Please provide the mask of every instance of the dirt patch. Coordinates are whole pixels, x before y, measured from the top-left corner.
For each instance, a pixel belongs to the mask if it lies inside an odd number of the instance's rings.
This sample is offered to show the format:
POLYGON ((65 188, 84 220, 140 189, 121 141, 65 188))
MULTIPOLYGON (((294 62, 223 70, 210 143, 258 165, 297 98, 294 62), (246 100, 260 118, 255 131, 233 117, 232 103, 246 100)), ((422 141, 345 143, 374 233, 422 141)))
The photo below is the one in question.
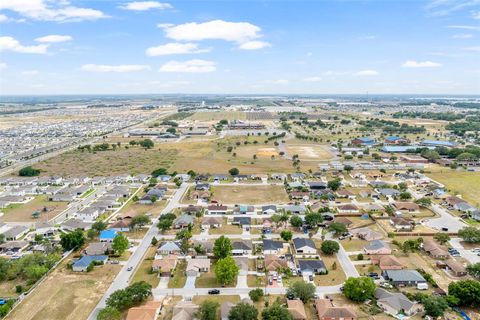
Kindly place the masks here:
POLYGON ((278 156, 278 153, 275 148, 260 148, 259 150, 258 148, 257 155, 260 156, 265 156, 269 157, 274 156, 278 156))

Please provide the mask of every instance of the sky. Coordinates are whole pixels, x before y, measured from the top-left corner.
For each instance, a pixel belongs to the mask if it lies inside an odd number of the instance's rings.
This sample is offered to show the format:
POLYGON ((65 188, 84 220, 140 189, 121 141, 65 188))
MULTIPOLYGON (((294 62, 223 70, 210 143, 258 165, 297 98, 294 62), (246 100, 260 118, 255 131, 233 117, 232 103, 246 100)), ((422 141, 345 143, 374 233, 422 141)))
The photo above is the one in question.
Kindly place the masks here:
POLYGON ((480 94, 480 0, 410 0, 348 1, 228 0, 206 1, 196 0, 148 1, 0 0, 0 95, 82 94, 214 93, 227 94, 348 94, 368 93, 391 94, 480 94))

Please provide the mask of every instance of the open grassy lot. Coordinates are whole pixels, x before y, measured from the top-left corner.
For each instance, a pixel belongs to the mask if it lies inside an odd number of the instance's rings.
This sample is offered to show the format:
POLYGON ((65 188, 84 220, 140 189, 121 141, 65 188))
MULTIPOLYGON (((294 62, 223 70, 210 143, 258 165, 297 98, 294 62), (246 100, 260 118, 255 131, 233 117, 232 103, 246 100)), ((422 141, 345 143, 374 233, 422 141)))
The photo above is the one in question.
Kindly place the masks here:
POLYGON ((368 244, 368 241, 363 240, 359 239, 354 239, 348 238, 350 239, 341 240, 340 242, 344 248, 346 252, 354 251, 358 251, 362 250, 364 246, 368 244))
POLYGON ((176 267, 174 272, 168 283, 168 288, 182 288, 185 286, 186 280, 185 269, 186 271, 186 262, 183 260, 179 260, 176 267))
POLYGON ((214 111, 212 112, 197 112, 192 115, 188 119, 192 120, 205 121, 219 121, 223 119, 228 120, 246 120, 246 113, 245 113, 241 111, 214 111))
POLYGON ((163 208, 166 206, 166 200, 160 200, 151 205, 147 205, 134 202, 130 201, 125 205, 119 213, 118 216, 121 217, 131 216, 131 217, 143 214, 149 214, 153 217, 158 217, 163 208))
POLYGON ((152 172, 155 168, 163 167, 169 169, 176 157, 176 151, 172 149, 165 150, 159 149, 156 144, 153 149, 147 150, 137 147, 130 147, 126 150, 123 146, 114 150, 94 152, 81 151, 77 150, 67 152, 37 164, 36 168, 40 169, 42 175, 50 175, 73 176, 86 175, 90 176, 101 175, 105 176, 128 173, 131 174, 148 173, 152 172))
POLYGON ((141 263, 138 267, 135 273, 130 282, 132 283, 140 281, 144 281, 150 284, 154 288, 158 286, 160 279, 157 273, 152 273, 150 272, 155 255, 156 249, 154 246, 150 246, 144 258, 141 263))
POLYGON ((288 202, 288 196, 283 186, 242 186, 215 186, 212 188, 213 198, 222 203, 238 204, 243 203, 247 204, 276 203, 288 202))
POLYGON ((427 176, 445 185, 449 192, 454 195, 458 194, 462 195, 465 200, 476 206, 480 206, 480 190, 479 186, 480 176, 480 172, 454 171, 450 169, 443 169, 435 172, 427 173, 427 176))
POLYGON ((242 229, 240 226, 236 225, 226 224, 226 220, 225 223, 221 226, 218 228, 210 228, 209 230, 209 234, 215 235, 218 234, 242 234, 242 229))
POLYGON ((292 155, 297 154, 301 160, 329 160, 333 158, 333 154, 330 150, 330 147, 326 145, 304 144, 287 144, 286 150, 288 154, 292 156, 292 155))
POLYGON ((248 275, 247 278, 247 283, 248 287, 265 287, 266 283, 266 277, 264 276, 248 275))
MULTIPOLYGON (((210 288, 221 287, 222 285, 221 283, 217 281, 214 271, 214 267, 213 263, 210 270, 211 271, 206 273, 202 272, 199 277, 196 278, 195 285, 196 288, 210 288)), ((236 280, 231 284, 230 285, 226 285, 226 287, 235 287, 236 285, 236 280)))
POLYGON ((48 201, 47 195, 42 195, 34 197, 34 199, 24 204, 13 204, 2 210, 4 215, 0 217, 0 222, 26 222, 43 221, 54 218, 57 215, 66 209, 68 204, 67 202, 54 202, 48 201), (41 213, 40 217, 36 219, 32 217, 32 213, 36 211, 41 213), (43 209, 46 208, 46 211, 43 209))
POLYGON ((89 315, 111 283, 122 266, 108 264, 103 266, 94 268, 93 272, 85 273, 76 273, 66 269, 66 262, 63 262, 59 267, 50 274, 47 278, 35 291, 28 295, 25 299, 6 319, 38 320, 49 319, 54 320, 58 319, 79 320, 87 319, 89 315))

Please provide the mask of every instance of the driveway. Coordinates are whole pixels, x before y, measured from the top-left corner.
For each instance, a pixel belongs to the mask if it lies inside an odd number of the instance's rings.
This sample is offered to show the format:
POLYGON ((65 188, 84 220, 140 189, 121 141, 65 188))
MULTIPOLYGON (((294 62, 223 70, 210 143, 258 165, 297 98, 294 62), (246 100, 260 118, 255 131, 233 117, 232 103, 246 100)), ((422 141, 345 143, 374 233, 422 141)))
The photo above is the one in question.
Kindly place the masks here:
POLYGON ((196 276, 187 276, 186 283, 184 287, 186 289, 192 288, 193 289, 195 288, 195 284, 196 276))
POLYGON ((243 274, 239 274, 237 278, 237 283, 236 287, 239 288, 248 288, 247 279, 247 275, 243 274))
POLYGON ((466 249, 462 246, 460 242, 462 240, 459 238, 452 238, 449 242, 451 246, 459 251, 461 257, 467 260, 472 264, 476 263, 480 263, 480 256, 470 250, 466 249))
POLYGON ((156 287, 162 289, 168 288, 168 284, 170 277, 161 277, 160 280, 159 285, 156 287))

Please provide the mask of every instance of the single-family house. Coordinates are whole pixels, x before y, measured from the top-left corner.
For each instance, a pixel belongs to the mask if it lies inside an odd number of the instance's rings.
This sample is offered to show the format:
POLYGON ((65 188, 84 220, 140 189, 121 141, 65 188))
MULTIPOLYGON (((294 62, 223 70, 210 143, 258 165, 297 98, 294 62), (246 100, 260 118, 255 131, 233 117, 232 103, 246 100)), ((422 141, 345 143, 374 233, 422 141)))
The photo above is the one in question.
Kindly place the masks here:
POLYGON ((235 214, 253 214, 255 213, 255 209, 254 206, 250 205, 239 205, 234 207, 233 212, 235 214))
POLYGON ((205 229, 214 228, 218 228, 222 225, 223 221, 223 219, 219 217, 204 216, 202 219, 201 226, 201 227, 205 229))
POLYGON ((109 230, 113 230, 117 232, 128 232, 130 229, 130 221, 127 219, 122 219, 115 222, 109 226, 109 230))
POLYGON ((399 314, 403 314, 406 316, 411 316, 423 310, 422 309, 421 305, 415 302, 408 299, 404 294, 395 292, 390 292, 382 288, 376 288, 374 294, 377 301, 377 305, 386 313, 395 316, 399 314))
POLYGON ((396 210, 401 211, 414 212, 418 212, 420 209, 419 205, 415 203, 411 202, 396 202, 392 205, 394 206, 396 210))
POLYGON ((269 254, 265 256, 264 262, 265 270, 270 271, 276 271, 280 269, 284 269, 288 267, 288 265, 287 261, 288 260, 282 259, 277 255, 273 255, 269 254))
POLYGON ((339 198, 345 198, 354 199, 356 197, 355 193, 354 193, 349 190, 343 189, 335 191, 335 195, 339 198))
POLYGON ((403 265, 402 264, 395 256, 391 255, 371 255, 370 258, 371 263, 375 265, 378 265, 379 267, 382 271, 389 270, 398 270, 403 269, 403 265))
POLYGON ((173 309, 173 313, 172 320, 192 320, 196 319, 196 315, 199 309, 199 306, 190 301, 181 301, 176 303, 173 309))
POLYGON ((67 231, 73 231, 79 229, 85 231, 91 229, 91 227, 93 223, 91 222, 87 222, 77 219, 70 219, 61 223, 61 229, 67 231))
POLYGON ((233 249, 232 250, 232 255, 237 256, 247 255, 252 253, 252 245, 251 241, 245 240, 240 240, 236 241, 233 241, 232 244, 233 249))
POLYGON ((226 214, 227 212, 228 207, 227 206, 215 204, 216 205, 209 205, 207 208, 208 214, 226 214))
POLYGON ((128 310, 125 320, 153 320, 157 319, 161 309, 162 305, 162 301, 147 301, 145 304, 137 307, 133 307, 128 310))
POLYGON ((311 239, 307 238, 294 238, 293 241, 293 245, 295 252, 295 253, 303 255, 315 255, 317 254, 317 250, 315 244, 311 239))
POLYGON ((107 255, 113 251, 111 242, 91 242, 85 250, 85 255, 92 256, 107 255))
POLYGON ((447 250, 442 246, 432 239, 424 239, 422 246, 423 250, 427 253, 433 258, 438 259, 446 259, 450 256, 447 250))
POLYGON ((263 239, 263 251, 264 255, 268 255, 270 254, 277 255, 285 253, 284 244, 283 242, 269 239, 263 239))
POLYGON ((100 232, 99 238, 100 242, 113 242, 114 238, 116 237, 118 233, 116 231, 112 230, 104 230, 100 232))
POLYGON ((358 228, 350 230, 350 233, 360 239, 362 239, 368 241, 378 240, 383 239, 383 235, 381 232, 370 229, 372 228, 365 227, 361 227, 363 228, 358 228))
POLYGON ((369 255, 373 254, 376 255, 387 255, 391 254, 392 251, 389 245, 381 240, 374 240, 370 242, 363 248, 364 252, 369 255))
POLYGON ((29 232, 29 228, 25 226, 21 225, 15 225, 9 228, 4 232, 3 233, 5 241, 13 241, 18 240, 28 233, 29 232))
POLYGON ((186 272, 187 276, 197 276, 202 272, 209 272, 210 268, 210 259, 208 258, 192 258, 194 259, 189 259, 187 263, 186 272))
POLYGON ((322 260, 317 259, 315 260, 298 260, 298 267, 303 275, 314 274, 324 274, 327 272, 327 268, 322 260))
POLYGON ((262 209, 262 214, 275 214, 277 211, 277 206, 275 205, 264 205, 266 206, 262 206, 261 211, 262 209))
POLYGON ((465 267, 463 265, 453 258, 452 258, 445 260, 445 269, 455 276, 457 277, 461 277, 467 275, 467 271, 465 267))
POLYGON ((166 255, 180 255, 182 252, 180 246, 176 242, 170 241, 168 241, 163 243, 158 247, 157 252, 157 254, 166 255))
POLYGON ((104 264, 106 263, 108 259, 108 255, 102 255, 90 256, 84 255, 86 256, 83 256, 72 265, 72 270, 76 272, 85 272, 92 262, 104 264))
POLYGON ((176 218, 173 223, 173 228, 176 229, 182 229, 194 224, 194 217, 191 216, 187 214, 182 214, 182 215, 176 218))
POLYGON ((307 317, 304 305, 302 301, 300 300, 287 300, 287 309, 290 314, 291 315, 293 320, 307 320, 307 317))
POLYGON ((383 273, 384 278, 389 281, 394 285, 399 287, 410 286, 415 286, 420 283, 427 283, 426 279, 421 275, 418 271, 409 269, 405 269, 403 270, 385 270, 383 273))
POLYGON ((167 255, 169 256, 164 256, 159 259, 155 259, 152 264, 152 270, 159 273, 161 277, 169 277, 176 266, 178 261, 178 256, 176 255, 167 255))
POLYGON ((339 213, 353 213, 351 214, 359 213, 360 211, 358 207, 356 205, 352 204, 345 204, 337 206, 337 209, 339 213))
POLYGON ((237 216, 239 217, 233 217, 233 221, 232 224, 240 225, 243 228, 249 228, 251 224, 251 217, 241 216, 237 216))
POLYGON ((315 299, 314 304, 317 314, 319 320, 356 320, 357 318, 356 314, 351 308, 347 307, 335 307, 330 299, 315 299))
POLYGON ((303 205, 286 205, 282 207, 285 211, 286 212, 290 212, 293 214, 304 214, 306 211, 306 207, 303 205))
POLYGON ((0 253, 5 254, 16 254, 25 250, 29 245, 30 244, 26 241, 7 241, 7 242, 0 244, 0 253))
POLYGON ((390 223, 396 231, 409 231, 413 230, 414 226, 413 222, 402 217, 393 217, 390 219, 390 223))

